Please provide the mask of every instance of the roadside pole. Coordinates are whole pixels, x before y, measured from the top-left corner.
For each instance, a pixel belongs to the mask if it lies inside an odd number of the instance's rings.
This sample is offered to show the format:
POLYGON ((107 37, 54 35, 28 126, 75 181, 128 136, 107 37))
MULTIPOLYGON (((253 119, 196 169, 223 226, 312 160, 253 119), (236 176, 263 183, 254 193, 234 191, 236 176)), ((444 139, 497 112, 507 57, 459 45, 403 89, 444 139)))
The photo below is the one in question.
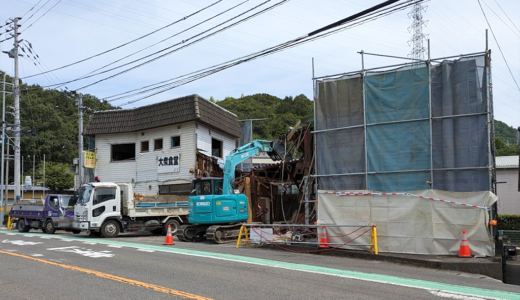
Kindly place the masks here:
POLYGON ((6 82, 6 72, 0 69, 0 72, 4 72, 3 81, 3 99, 2 104, 3 108, 2 111, 2 124, 1 147, 1 155, 0 186, 1 184, 0 193, 0 226, 3 226, 4 218, 4 201, 7 201, 7 199, 4 199, 4 189, 8 189, 7 188, 4 181, 4 155, 5 133, 5 104, 6 82))
POLYGON ((83 154, 83 139, 82 135, 83 127, 83 109, 82 96, 80 93, 78 96, 78 110, 79 120, 78 141, 79 158, 78 163, 78 188, 81 188, 83 179, 83 159, 84 161, 83 154))
POLYGON ((14 47, 13 51, 15 64, 15 70, 14 87, 13 91, 14 95, 14 105, 15 109, 14 128, 15 137, 14 154, 14 174, 15 190, 14 192, 15 196, 15 200, 20 199, 20 172, 21 168, 20 163, 20 133, 21 129, 20 116, 20 89, 19 82, 18 59, 18 51, 19 45, 18 34, 19 36, 18 29, 19 27, 18 22, 22 18, 13 18, 14 36, 14 47))

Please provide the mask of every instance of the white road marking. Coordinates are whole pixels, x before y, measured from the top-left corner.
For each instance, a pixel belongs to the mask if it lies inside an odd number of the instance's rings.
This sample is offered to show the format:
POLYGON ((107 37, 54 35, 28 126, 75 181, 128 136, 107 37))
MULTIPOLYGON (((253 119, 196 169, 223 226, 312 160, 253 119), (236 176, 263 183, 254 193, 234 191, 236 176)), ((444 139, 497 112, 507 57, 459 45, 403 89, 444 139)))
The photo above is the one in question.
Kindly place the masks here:
POLYGON ((30 256, 37 257, 41 257, 45 255, 41 254, 33 254, 30 256))
POLYGON ((482 300, 491 299, 489 298, 484 298, 475 296, 471 296, 453 293, 437 290, 429 290, 430 293, 436 296, 443 298, 455 299, 462 300, 482 300))
POLYGON ((14 241, 8 240, 3 240, 2 243, 5 243, 10 244, 23 246, 26 245, 33 245, 42 244, 42 242, 34 242, 19 240, 12 240, 14 241))
POLYGON ((123 248, 123 246, 119 245, 108 244, 107 247, 116 248, 123 248))
POLYGON ((152 253, 156 251, 152 249, 137 248, 137 249, 135 250, 144 252, 148 252, 152 253))
POLYGON ((97 252, 93 251, 90 249, 80 249, 80 248, 76 246, 72 246, 70 247, 50 248, 46 250, 54 251, 70 253, 79 254, 87 257, 96 258, 107 258, 115 256, 115 254, 103 252, 97 252))
POLYGON ((98 243, 94 242, 83 242, 83 244, 91 245, 95 245, 98 243))

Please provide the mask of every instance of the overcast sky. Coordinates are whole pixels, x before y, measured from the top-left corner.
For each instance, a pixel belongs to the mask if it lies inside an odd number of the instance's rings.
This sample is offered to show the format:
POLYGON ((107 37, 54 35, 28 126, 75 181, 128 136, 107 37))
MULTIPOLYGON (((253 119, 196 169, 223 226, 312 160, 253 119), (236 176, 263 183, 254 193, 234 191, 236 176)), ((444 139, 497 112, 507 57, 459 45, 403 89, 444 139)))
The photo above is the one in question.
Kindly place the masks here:
MULTIPOLYGON (((207 0, 0 0, 0 22, 16 17, 22 17, 21 38, 30 43, 38 56, 37 67, 29 57, 20 59, 20 77, 22 78, 73 63, 118 46, 179 20, 176 24, 140 40, 90 60, 43 75, 23 79, 26 83, 46 86, 76 79, 106 65, 151 45, 159 43, 101 71, 120 65, 182 42, 188 43, 196 35, 261 4, 266 0, 224 0, 186 19, 181 20, 218 0, 207 0), (206 20, 234 6, 238 6, 211 20, 206 20), (180 34, 177 33, 202 22, 203 23, 180 34), (161 41, 176 34, 173 38, 161 41)), ((113 105, 131 108, 194 94, 219 100, 258 93, 267 93, 281 98, 303 94, 312 99, 312 57, 314 61, 315 76, 320 76, 361 70, 361 58, 358 51, 405 57, 411 52, 408 42, 413 36, 409 29, 412 23, 407 10, 271 55, 245 63, 143 100, 128 104, 144 95, 112 101, 113 105)), ((384 0, 292 0, 247 21, 195 44, 116 77, 85 88, 80 91, 104 98, 210 67, 293 39, 382 2, 384 0)), ((520 92, 511 74, 520 86, 520 0, 479 0, 499 44, 489 31, 489 46, 492 51, 492 69, 495 118, 515 127, 520 126, 520 92), (509 65, 510 72, 499 49, 499 45, 509 65)), ((477 0, 432 0, 424 3, 423 19, 427 24, 422 30, 430 38, 432 59, 485 51, 485 30, 489 28, 477 0)), ((132 66, 132 65, 65 85, 70 90, 75 90, 132 66)), ((365 56, 365 68, 371 68, 406 62, 399 59, 365 56)), ((0 69, 14 75, 13 60, 0 53, 0 69)), ((0 43, 0 50, 9 51, 12 47, 12 40, 0 43)), ((272 0, 254 10, 256 12, 281 1, 272 0)))

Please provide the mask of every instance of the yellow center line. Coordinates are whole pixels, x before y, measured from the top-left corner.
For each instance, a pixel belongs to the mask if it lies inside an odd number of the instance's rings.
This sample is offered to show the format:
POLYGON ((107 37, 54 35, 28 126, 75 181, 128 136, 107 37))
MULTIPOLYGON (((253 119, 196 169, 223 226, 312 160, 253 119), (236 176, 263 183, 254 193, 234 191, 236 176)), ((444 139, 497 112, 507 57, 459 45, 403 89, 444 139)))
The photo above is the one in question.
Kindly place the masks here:
POLYGON ((75 271, 81 272, 92 275, 136 286, 151 289, 160 292, 173 295, 178 296, 189 299, 202 300, 214 300, 214 299, 172 289, 143 282, 109 274, 97 271, 74 266, 58 263, 37 258, 16 253, 0 250, 0 253, 6 254, 18 257, 29 259, 47 264, 56 266, 75 271))

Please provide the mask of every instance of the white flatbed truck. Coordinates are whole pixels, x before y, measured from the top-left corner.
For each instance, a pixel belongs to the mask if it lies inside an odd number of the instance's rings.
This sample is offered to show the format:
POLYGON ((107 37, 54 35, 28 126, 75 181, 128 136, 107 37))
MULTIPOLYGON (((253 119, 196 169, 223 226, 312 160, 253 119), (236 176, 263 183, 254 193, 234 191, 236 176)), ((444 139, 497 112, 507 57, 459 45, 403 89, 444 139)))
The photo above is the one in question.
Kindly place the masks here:
POLYGON ((160 233, 166 234, 169 225, 174 236, 182 222, 186 222, 188 213, 188 201, 173 201, 165 197, 157 197, 158 202, 140 202, 140 197, 134 194, 132 184, 128 183, 119 184, 111 182, 93 182, 82 186, 78 196, 78 201, 74 207, 74 219, 72 227, 76 230, 84 231, 93 236, 103 236, 109 238, 115 237, 122 232, 149 231, 156 234, 160 233))

